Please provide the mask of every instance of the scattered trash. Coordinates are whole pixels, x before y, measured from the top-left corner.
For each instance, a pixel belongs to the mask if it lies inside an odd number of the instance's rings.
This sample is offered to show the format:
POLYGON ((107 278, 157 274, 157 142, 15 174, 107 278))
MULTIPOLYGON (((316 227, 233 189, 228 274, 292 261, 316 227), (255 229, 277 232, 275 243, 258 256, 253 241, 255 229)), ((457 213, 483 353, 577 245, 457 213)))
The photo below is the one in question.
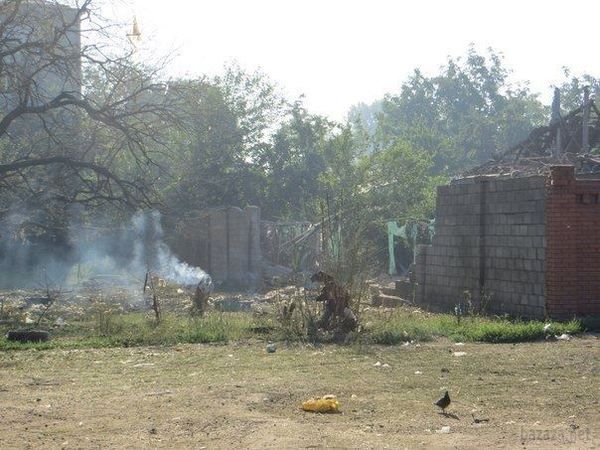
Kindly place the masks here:
POLYGON ((267 354, 268 353, 275 353, 276 351, 276 345, 273 343, 268 343, 266 347, 267 354))
POLYGON ((563 333, 563 334, 559 336, 555 336, 556 339, 559 340, 563 340, 567 341, 571 339, 571 336, 565 333, 563 333))
POLYGON ((385 368, 390 368, 391 366, 389 364, 385 363, 380 367, 385 368))
POLYGON ((44 342, 50 340, 50 335, 47 331, 41 330, 9 330, 6 335, 6 339, 10 341, 23 343, 28 342, 44 342))
POLYGON ((489 422, 489 419, 485 418, 481 419, 477 418, 476 419, 473 413, 472 414, 473 422, 471 423, 476 424, 480 424, 489 422))
POLYGON ((435 433, 442 434, 448 434, 452 431, 451 430, 450 426, 444 426, 440 429, 435 431, 437 432, 435 433))
POLYGON ((137 368, 144 367, 151 367, 155 365, 154 363, 137 363, 139 364, 135 364, 131 367, 137 368))
POLYGON ((423 373, 420 371, 415 371, 415 375, 420 375, 423 373))
POLYGON ((458 357, 464 356, 468 354, 467 353, 463 351, 458 351, 460 352, 452 352, 453 356, 458 357))
POLYGON ((549 323, 544 325, 543 330, 544 332, 548 332, 550 329, 552 325, 549 323))
POLYGON ((466 345, 462 342, 458 342, 453 345, 457 346, 462 346, 466 345))
POLYGON ((379 361, 377 361, 374 365, 374 367, 379 367, 383 364, 379 361))
POLYGON ((184 292, 184 290, 180 288, 178 288, 176 292, 178 293, 176 294, 183 294, 184 292))
POLYGON ((324 395, 326 396, 311 399, 306 401, 302 404, 302 408, 304 411, 322 413, 335 413, 339 412, 339 403, 334 395, 324 395))

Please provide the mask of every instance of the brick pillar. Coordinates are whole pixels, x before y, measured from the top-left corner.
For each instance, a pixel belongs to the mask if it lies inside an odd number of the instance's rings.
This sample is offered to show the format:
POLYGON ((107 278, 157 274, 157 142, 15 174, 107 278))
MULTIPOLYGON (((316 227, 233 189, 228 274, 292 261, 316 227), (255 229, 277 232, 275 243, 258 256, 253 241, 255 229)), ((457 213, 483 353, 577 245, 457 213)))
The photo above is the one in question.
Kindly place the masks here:
POLYGON ((576 215, 575 186, 575 175, 573 166, 553 166, 551 170, 551 174, 547 182, 546 229, 546 315, 553 317, 567 317, 573 315, 577 312, 578 293, 577 284, 577 231, 574 221, 576 215))

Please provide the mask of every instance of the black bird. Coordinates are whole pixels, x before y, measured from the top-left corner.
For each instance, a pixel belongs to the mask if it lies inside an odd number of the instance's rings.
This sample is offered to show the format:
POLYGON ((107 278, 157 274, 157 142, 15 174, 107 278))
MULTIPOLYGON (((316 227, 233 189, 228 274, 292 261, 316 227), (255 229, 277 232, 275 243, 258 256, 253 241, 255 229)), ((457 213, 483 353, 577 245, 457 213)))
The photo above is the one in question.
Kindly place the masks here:
POLYGON ((433 404, 441 408, 443 412, 450 405, 451 401, 448 391, 446 391, 444 396, 441 398, 436 402, 433 404))

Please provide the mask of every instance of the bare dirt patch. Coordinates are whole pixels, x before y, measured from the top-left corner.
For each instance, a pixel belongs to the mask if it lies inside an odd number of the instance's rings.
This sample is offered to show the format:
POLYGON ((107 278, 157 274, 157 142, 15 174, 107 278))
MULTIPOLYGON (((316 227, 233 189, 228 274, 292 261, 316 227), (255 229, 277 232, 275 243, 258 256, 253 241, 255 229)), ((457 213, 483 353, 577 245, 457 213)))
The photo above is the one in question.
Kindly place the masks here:
POLYGON ((243 343, 224 345, 184 345, 168 348, 100 349, 4 352, 0 357, 0 448, 157 448, 449 448, 524 448, 594 448, 600 445, 600 382, 600 343, 597 337, 587 336, 566 342, 544 342, 525 344, 467 344, 461 347, 442 340, 427 344, 389 347, 279 346, 275 354, 267 354, 263 344, 243 343), (300 411, 301 402, 315 395, 336 394, 341 403, 342 414, 320 415, 300 411), (440 415, 433 404, 448 389, 452 398, 448 416, 440 415), (459 357, 452 353, 459 350, 467 353, 459 357))

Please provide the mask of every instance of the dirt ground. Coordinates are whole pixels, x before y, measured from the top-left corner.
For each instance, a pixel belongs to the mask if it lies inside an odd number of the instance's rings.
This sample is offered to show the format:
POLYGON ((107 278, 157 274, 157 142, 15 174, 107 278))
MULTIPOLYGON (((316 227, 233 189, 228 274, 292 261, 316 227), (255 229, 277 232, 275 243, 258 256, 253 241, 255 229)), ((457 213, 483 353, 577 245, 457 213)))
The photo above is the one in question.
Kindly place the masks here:
POLYGON ((589 335, 567 341, 508 345, 476 344, 456 345, 448 341, 390 347, 278 346, 276 353, 268 354, 262 343, 242 343, 216 346, 188 345, 171 348, 151 348, 84 350, 20 351, 0 353, 0 448, 352 448, 598 448, 600 444, 600 338, 589 335), (309 397, 335 393, 341 404, 341 414, 322 415, 302 412, 298 406, 309 397), (440 414, 432 404, 447 388, 453 400, 447 416, 440 414))

